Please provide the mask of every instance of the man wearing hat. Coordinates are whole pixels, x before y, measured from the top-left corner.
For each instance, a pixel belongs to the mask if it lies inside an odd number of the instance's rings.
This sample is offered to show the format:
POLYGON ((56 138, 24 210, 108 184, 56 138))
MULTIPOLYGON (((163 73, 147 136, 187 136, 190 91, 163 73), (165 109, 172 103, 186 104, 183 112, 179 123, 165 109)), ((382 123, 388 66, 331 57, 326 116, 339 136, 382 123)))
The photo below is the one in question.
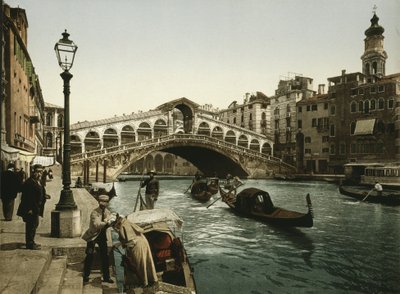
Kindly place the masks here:
POLYGON ((46 194, 46 189, 42 186, 40 181, 43 170, 43 166, 39 164, 33 165, 33 170, 31 176, 26 180, 22 186, 21 202, 17 211, 17 215, 22 217, 25 224, 25 231, 26 247, 27 249, 38 250, 40 249, 40 245, 35 243, 34 238, 35 238, 36 230, 39 224, 39 216, 43 217, 44 208, 46 201, 50 196, 46 194))
POLYGON ((6 221, 11 221, 12 219, 14 208, 15 199, 20 188, 20 184, 17 175, 15 171, 15 167, 14 163, 9 163, 6 171, 2 172, 1 179, 1 198, 3 211, 3 215, 6 221))
POLYGON ((156 173, 154 172, 156 171, 152 170, 148 173, 150 177, 146 179, 141 185, 141 187, 145 187, 146 186, 145 194, 146 208, 149 209, 153 209, 156 201, 157 201, 159 193, 159 180, 154 177, 156 173))
POLYGON ((116 219, 116 216, 110 212, 107 208, 109 201, 109 196, 105 195, 101 195, 98 197, 99 207, 95 209, 91 212, 90 219, 89 227, 82 237, 87 243, 86 252, 86 256, 84 261, 83 282, 86 283, 89 281, 89 278, 93 261, 93 257, 94 253, 95 245, 98 244, 100 253, 101 263, 102 269, 103 281, 109 283, 115 282, 110 278, 109 267, 109 262, 107 242, 107 236, 106 234, 107 228, 111 226, 116 219))

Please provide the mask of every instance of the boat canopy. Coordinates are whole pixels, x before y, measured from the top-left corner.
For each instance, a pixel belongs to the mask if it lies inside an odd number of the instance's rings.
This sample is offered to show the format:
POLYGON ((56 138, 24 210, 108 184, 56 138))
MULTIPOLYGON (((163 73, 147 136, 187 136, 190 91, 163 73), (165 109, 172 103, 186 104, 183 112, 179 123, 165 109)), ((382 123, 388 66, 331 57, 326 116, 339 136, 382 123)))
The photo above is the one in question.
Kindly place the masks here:
POLYGON ((242 212, 247 213, 255 209, 267 212, 270 212, 274 210, 274 206, 269 194, 265 191, 255 188, 248 188, 243 190, 237 195, 236 202, 236 209, 242 212))
POLYGON ((128 220, 142 227, 148 225, 152 225, 161 222, 173 223, 178 229, 182 229, 183 221, 173 210, 165 208, 160 208, 162 209, 143 210, 131 213, 127 216, 128 220))

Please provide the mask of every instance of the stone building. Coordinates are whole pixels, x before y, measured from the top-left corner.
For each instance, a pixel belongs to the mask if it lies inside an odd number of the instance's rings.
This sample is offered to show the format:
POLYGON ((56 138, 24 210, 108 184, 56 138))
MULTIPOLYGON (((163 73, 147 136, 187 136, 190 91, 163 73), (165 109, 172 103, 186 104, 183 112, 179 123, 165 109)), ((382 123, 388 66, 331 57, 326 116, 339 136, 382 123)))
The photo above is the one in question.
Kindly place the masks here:
POLYGON ((344 69, 341 75, 329 78, 329 97, 332 101, 329 112, 330 164, 334 172, 343 172, 343 164, 350 162, 393 162, 395 158, 399 158, 399 138, 400 126, 398 122, 400 95, 400 73, 386 75, 385 66, 387 55, 384 49, 384 28, 378 24, 379 19, 375 13, 371 20, 371 25, 365 32, 365 51, 361 57, 362 63, 362 73, 358 72, 347 74, 344 69))
POLYGON ((62 158, 63 154, 62 149, 63 140, 64 122, 64 108, 60 106, 45 102, 44 113, 44 120, 45 118, 44 127, 44 142, 43 155, 47 156, 51 156, 55 158, 60 163, 62 163, 62 158))
POLYGON ((28 23, 25 10, 20 8, 12 8, 4 3, 3 8, 4 13, 3 18, 2 30, 3 36, 3 45, 2 55, 4 92, 2 94, 4 97, 1 107, 2 155, 1 159, 3 165, 10 161, 14 161, 19 169, 22 167, 29 172, 29 164, 35 155, 41 155, 43 151, 43 118, 44 102, 40 85, 39 80, 30 57, 27 46, 28 23))

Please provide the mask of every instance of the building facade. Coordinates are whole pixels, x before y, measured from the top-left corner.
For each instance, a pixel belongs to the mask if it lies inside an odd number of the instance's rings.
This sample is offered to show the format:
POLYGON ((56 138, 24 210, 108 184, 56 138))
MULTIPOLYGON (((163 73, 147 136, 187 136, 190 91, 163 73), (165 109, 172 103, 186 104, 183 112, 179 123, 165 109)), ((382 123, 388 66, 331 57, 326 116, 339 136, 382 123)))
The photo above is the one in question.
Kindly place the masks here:
POLYGON ((43 155, 47 156, 51 156, 55 158, 59 163, 62 163, 62 158, 63 154, 62 149, 62 144, 64 129, 64 108, 60 106, 45 102, 44 113, 44 142, 43 155))
POLYGON ((28 23, 25 10, 20 8, 12 8, 5 4, 3 6, 3 19, 2 30, 3 36, 2 65, 4 86, 2 112, 1 128, 2 132, 2 162, 3 166, 11 161, 16 163, 17 168, 23 168, 29 172, 29 163, 35 156, 43 154, 43 120, 44 102, 38 77, 36 73, 28 51, 27 45, 28 23))

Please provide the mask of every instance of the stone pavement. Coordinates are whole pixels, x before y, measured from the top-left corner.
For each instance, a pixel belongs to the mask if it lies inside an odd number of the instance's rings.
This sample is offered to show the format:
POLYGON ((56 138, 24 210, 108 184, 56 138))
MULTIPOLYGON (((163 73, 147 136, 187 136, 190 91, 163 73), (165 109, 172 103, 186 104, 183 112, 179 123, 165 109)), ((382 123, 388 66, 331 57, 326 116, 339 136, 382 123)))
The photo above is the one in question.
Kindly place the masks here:
MULTIPOLYGON (((52 197, 46 203, 44 217, 40 218, 40 222, 35 239, 36 243, 41 244, 42 250, 25 250, 25 223, 14 213, 13 221, 6 222, 2 215, 0 223, 0 293, 20 294, 29 293, 102 293, 118 293, 116 283, 112 284, 102 283, 99 267, 95 264, 90 284, 83 286, 82 281, 82 263, 85 253, 86 242, 79 237, 75 238, 54 238, 50 236, 51 226, 51 213, 59 199, 62 186, 60 166, 51 166, 54 173, 54 179, 47 182, 46 191, 52 197)), ((99 203, 84 189, 77 189, 73 188, 74 200, 81 212, 82 233, 88 228, 90 213, 99 203)), ((20 198, 18 195, 15 205, 15 213, 20 203, 20 198)), ((111 267, 111 273, 116 272, 111 267)))

